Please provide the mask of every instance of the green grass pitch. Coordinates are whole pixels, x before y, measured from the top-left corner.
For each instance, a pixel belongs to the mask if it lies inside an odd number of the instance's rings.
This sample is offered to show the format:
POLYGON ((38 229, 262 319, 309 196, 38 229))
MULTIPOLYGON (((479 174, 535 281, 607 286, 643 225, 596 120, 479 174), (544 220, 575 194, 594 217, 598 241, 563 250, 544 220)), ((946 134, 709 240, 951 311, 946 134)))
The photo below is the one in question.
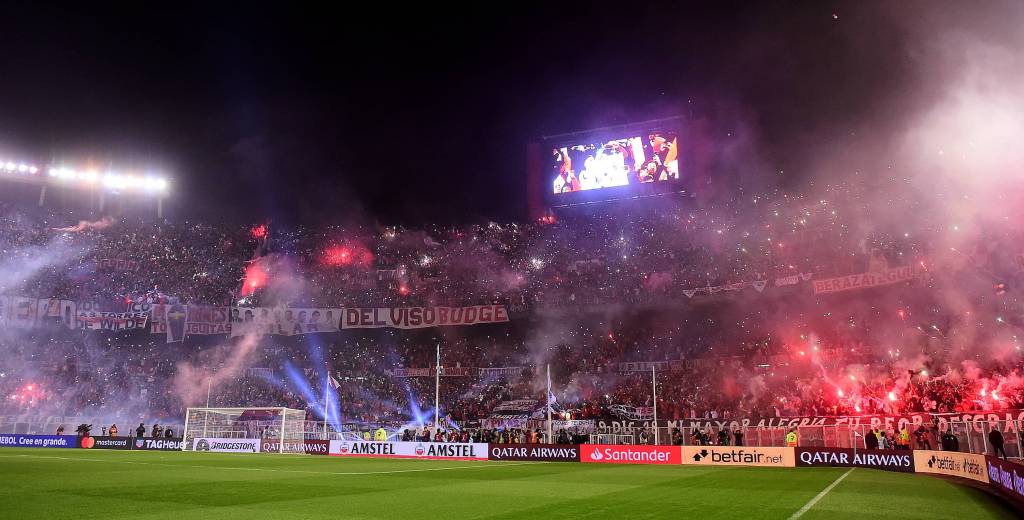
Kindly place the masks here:
MULTIPOLYGON (((846 468, 712 468, 689 466, 644 466, 556 463, 473 462, 370 459, 293 455, 264 455, 14 448, 0 450, 0 518, 8 520, 112 519, 175 519, 248 520, 361 518, 365 519, 578 518, 736 518, 788 519, 845 472, 846 468)), ((974 520, 1017 517, 1015 512, 985 492, 942 479, 857 468, 801 516, 807 519, 912 519, 961 518, 974 520)))

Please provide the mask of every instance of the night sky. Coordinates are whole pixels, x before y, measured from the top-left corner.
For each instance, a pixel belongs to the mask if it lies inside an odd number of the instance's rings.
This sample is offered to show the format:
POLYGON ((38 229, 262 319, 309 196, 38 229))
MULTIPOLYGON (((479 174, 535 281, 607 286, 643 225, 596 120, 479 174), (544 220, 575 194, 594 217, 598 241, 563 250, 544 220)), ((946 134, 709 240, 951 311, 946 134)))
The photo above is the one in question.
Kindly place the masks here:
POLYGON ((165 171, 173 180, 175 216, 247 220, 338 221, 357 213, 390 223, 451 222, 469 219, 522 219, 525 215, 525 144, 547 135, 681 114, 711 147, 696 176, 709 179, 736 167, 711 158, 735 136, 746 136, 760 167, 791 172, 770 182, 799 183, 806 150, 825 149, 886 115, 912 110, 922 97, 905 95, 927 84, 907 14, 937 3, 902 4, 898 12, 885 3, 816 1, 750 6, 745 3, 661 6, 627 2, 584 11, 570 6, 494 4, 495 9, 477 12, 380 4, 381 11, 320 11, 310 7, 281 11, 238 3, 237 9, 115 7, 42 8, 28 3, 5 8, 0 43, 0 152, 13 157, 91 159, 165 171))

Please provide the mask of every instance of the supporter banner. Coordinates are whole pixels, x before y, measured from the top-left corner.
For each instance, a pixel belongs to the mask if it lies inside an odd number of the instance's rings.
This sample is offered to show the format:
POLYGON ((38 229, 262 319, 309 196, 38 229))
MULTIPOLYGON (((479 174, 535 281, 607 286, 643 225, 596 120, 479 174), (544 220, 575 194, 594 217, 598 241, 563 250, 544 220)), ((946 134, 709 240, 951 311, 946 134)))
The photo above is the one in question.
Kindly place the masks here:
POLYGON ((525 367, 503 367, 499 368, 478 368, 478 374, 481 378, 494 377, 498 378, 503 377, 515 377, 521 374, 525 367))
MULTIPOLYGON (((188 306, 180 304, 145 304, 133 303, 128 306, 130 311, 137 310, 141 312, 150 311, 150 334, 165 334, 167 343, 183 342, 186 333, 187 315, 188 306)), ((193 332, 194 335, 200 332, 193 332)))
POLYGON ((626 419, 635 420, 653 420, 653 407, 635 407, 619 404, 614 404, 609 407, 609 411, 618 416, 626 419))
POLYGON ((0 326, 4 327, 23 328, 30 328, 35 325, 38 311, 38 300, 34 298, 29 298, 14 296, 0 296, 0 326))
POLYGON ((580 461, 586 463, 655 464, 680 464, 682 460, 680 446, 617 445, 588 445, 580 445, 580 461))
POLYGON ((689 464, 725 466, 757 466, 780 467, 795 467, 794 448, 774 447, 741 447, 719 446, 681 446, 681 452, 682 464, 689 464))
POLYGON ((813 285, 815 294, 823 294, 888 285, 912 280, 915 274, 913 265, 884 270, 879 272, 870 272, 820 280, 814 280, 813 285))
MULTIPOLYGON (((435 367, 419 368, 403 368, 399 367, 389 370, 385 370, 386 374, 393 377, 435 377, 435 367)), ((441 377, 462 377, 472 375, 475 369, 468 367, 442 367, 441 377)))
POLYGON ((621 373, 626 373, 641 372, 650 373, 653 369, 656 371, 665 371, 670 370, 671 366, 670 361, 656 361, 652 362, 626 362, 618 363, 618 371, 621 373))
POLYGON ((223 438, 195 438, 191 447, 192 451, 231 452, 250 453, 255 453, 259 452, 261 442, 259 438, 245 439, 223 438))
POLYGON ((235 307, 231 309, 231 319, 233 325, 230 331, 231 336, 241 336, 250 334, 290 336, 314 333, 331 332, 339 331, 338 321, 342 314, 342 309, 310 308, 257 308, 235 307))
POLYGON ((129 303, 127 306, 127 311, 132 312, 149 312, 150 316, 150 333, 155 334, 167 334, 167 326, 166 315, 169 305, 163 304, 129 303))
POLYGON ((519 429, 527 429, 529 420, 526 416, 520 417, 504 418, 500 417, 492 417, 480 420, 481 427, 485 429, 498 430, 519 429))
POLYGON ((69 328, 73 328, 75 324, 75 318, 77 307, 76 303, 69 300, 47 299, 39 299, 37 305, 37 318, 39 323, 44 325, 48 324, 61 325, 69 328))
POLYGON ((185 314, 184 335, 199 335, 230 334, 232 329, 232 325, 229 312, 232 310, 227 307, 220 307, 197 305, 187 305, 185 309, 185 314))
POLYGON ((90 436, 78 438, 77 447, 85 449, 112 449, 127 450, 132 448, 132 439, 128 437, 91 436, 90 436))
POLYGON ((512 412, 519 412, 532 413, 537 406, 538 401, 531 399, 523 399, 519 400, 504 401, 500 403, 492 409, 492 413, 497 414, 512 412))
POLYGON ((488 458, 488 445, 480 443, 434 443, 412 442, 379 442, 331 440, 328 454, 336 456, 353 456, 407 458, 472 460, 488 458))
POLYGON ((112 331, 145 330, 148 320, 148 314, 144 313, 128 312, 101 312, 78 309, 76 313, 75 320, 75 329, 82 330, 107 330, 112 331))
POLYGON ((142 264, 137 260, 113 258, 104 258, 96 260, 96 266, 98 270, 132 271, 138 271, 142 264))
POLYGON ((582 433, 589 433, 593 432, 595 425, 594 420, 552 420, 552 427, 553 431, 563 430, 562 429, 574 431, 582 433))
POLYGON ((864 467, 891 471, 914 472, 914 458, 911 451, 874 450, 857 450, 845 448, 808 448, 796 447, 795 451, 796 467, 864 467))
POLYGON ((165 320, 166 324, 164 329, 167 343, 183 342, 185 335, 185 326, 187 319, 187 306, 179 304, 171 304, 165 308, 165 320))
POLYGON ((532 444, 488 444, 488 460, 534 461, 559 462, 580 462, 580 445, 554 445, 532 444))
POLYGON ((33 435, 0 435, 0 447, 44 448, 73 448, 77 447, 77 436, 71 436, 33 435))
POLYGON ((913 450, 915 472, 946 475, 970 479, 985 483, 989 483, 989 474, 987 468, 985 456, 975 454, 943 451, 921 450, 913 450))
MULTIPOLYGON (((765 430, 787 430, 793 427, 820 426, 836 426, 867 427, 898 431, 905 425, 912 431, 921 425, 928 427, 937 424, 941 433, 947 431, 951 421, 968 423, 975 432, 985 433, 987 425, 996 425, 1004 432, 1017 432, 1018 426, 1024 422, 1024 410, 1013 409, 1009 410, 976 412, 960 414, 941 414, 921 413, 893 416, 878 415, 866 416, 810 416, 773 418, 765 419, 747 418, 731 420, 699 419, 689 419, 677 421, 668 421, 668 427, 710 428, 717 429, 727 428, 731 430, 738 428, 765 430)), ((632 428, 651 427, 646 423, 641 424, 634 421, 613 421, 609 423, 600 423, 598 427, 626 430, 632 428)))
POLYGON ((183 438, 134 438, 133 441, 132 449, 137 450, 164 451, 181 451, 185 449, 183 438))
POLYGON ((1019 503, 1024 501, 1024 469, 1021 465, 989 456, 990 457, 986 457, 988 478, 990 486, 1002 494, 1010 498, 1019 503))
POLYGON ((468 307, 443 307, 371 308, 344 308, 341 324, 341 329, 364 328, 389 328, 410 329, 443 326, 468 325, 505 322, 509 321, 507 311, 504 305, 480 305, 468 307))
MULTIPOLYGON (((750 286, 759 293, 763 292, 767 285, 767 280, 753 280, 755 281, 740 282, 716 286, 707 286, 684 289, 681 292, 688 298, 703 294, 707 295, 716 294, 720 292, 729 292, 740 291, 750 286)), ((800 273, 789 276, 775 279, 775 286, 795 285, 801 281, 808 281, 813 277, 813 273, 800 273)))

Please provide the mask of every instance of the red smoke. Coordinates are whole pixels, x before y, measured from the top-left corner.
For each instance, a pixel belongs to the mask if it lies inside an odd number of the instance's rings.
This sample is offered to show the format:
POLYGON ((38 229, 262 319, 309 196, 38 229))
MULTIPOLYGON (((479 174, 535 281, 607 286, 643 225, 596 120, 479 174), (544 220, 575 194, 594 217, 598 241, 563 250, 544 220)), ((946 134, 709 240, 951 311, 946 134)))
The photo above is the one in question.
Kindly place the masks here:
POLYGON ((373 253, 363 245, 355 243, 347 243, 345 244, 338 244, 329 246, 325 248, 321 256, 321 261, 324 265, 338 267, 354 265, 366 267, 372 264, 374 257, 373 253))
POLYGON ((257 226, 254 226, 251 230, 251 234, 253 238, 257 239, 261 239, 265 237, 267 233, 267 227, 264 223, 257 226))
POLYGON ((253 262, 246 268, 244 280, 241 291, 242 296, 247 296, 253 294, 255 290, 266 285, 268 278, 268 273, 259 262, 253 262))

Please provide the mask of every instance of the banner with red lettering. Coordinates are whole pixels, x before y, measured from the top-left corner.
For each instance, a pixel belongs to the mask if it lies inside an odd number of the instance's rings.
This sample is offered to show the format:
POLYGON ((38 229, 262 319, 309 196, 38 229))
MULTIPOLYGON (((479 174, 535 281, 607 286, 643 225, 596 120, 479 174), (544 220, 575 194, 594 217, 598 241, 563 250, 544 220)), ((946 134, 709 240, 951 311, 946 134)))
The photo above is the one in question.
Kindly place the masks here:
POLYGON ((508 322, 508 314, 505 305, 481 305, 468 307, 433 307, 371 308, 344 308, 341 324, 341 329, 368 328, 388 328, 411 329, 444 326, 467 325, 508 322))
POLYGON ((813 285, 815 294, 824 294, 889 285, 912 280, 915 275, 914 266, 909 265, 876 272, 871 272, 855 274, 833 278, 818 280, 814 280, 813 285))

